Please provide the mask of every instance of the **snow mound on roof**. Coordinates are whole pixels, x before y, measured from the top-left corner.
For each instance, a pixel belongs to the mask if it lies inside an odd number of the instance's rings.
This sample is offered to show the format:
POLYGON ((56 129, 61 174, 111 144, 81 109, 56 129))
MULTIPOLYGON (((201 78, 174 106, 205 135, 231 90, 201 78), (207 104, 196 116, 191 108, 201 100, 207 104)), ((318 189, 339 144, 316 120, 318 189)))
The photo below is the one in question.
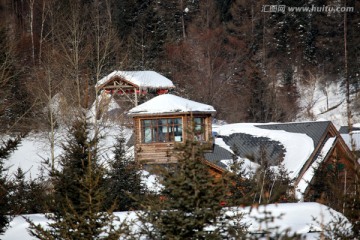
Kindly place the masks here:
POLYGON ((163 94, 152 99, 144 103, 129 110, 129 114, 137 114, 141 113, 154 114, 165 113, 186 112, 202 112, 215 113, 216 111, 212 106, 197 102, 190 100, 177 96, 170 94, 163 94))
POLYGON ((173 88, 175 87, 172 81, 169 79, 156 72, 152 71, 114 71, 105 77, 101 79, 97 82, 96 87, 98 87, 102 85, 108 81, 112 78, 117 76, 126 80, 127 81, 139 86, 140 89, 155 88, 173 88))
POLYGON ((265 137, 270 139, 276 141, 280 142, 284 147, 286 151, 285 154, 283 164, 285 168, 289 173, 289 177, 293 178, 297 177, 301 169, 310 156, 314 150, 314 142, 310 137, 305 134, 287 132, 283 130, 272 130, 260 128, 256 127, 257 124, 251 123, 238 123, 236 124, 229 124, 220 126, 217 131, 219 135, 224 136, 229 136, 234 133, 244 133, 249 134, 255 137, 265 137))

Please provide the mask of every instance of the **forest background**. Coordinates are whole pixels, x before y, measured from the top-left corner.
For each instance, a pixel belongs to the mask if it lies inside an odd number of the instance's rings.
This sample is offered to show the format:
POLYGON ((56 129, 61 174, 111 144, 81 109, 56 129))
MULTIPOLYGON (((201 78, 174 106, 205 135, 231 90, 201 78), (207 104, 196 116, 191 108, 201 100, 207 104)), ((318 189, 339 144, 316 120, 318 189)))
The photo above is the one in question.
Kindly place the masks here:
MULTIPOLYGON (((94 86, 98 80, 115 70, 153 70, 171 79, 176 86, 175 94, 215 106, 217 118, 230 122, 260 122, 293 121, 306 111, 301 111, 300 100, 300 86, 310 88, 314 82, 325 87, 336 82, 342 85, 342 94, 354 96, 351 107, 354 114, 358 111, 357 101, 360 79, 359 71, 360 53, 360 3, 354 0, 342 1, 319 0, 309 1, 251 1, 237 0, 229 1, 205 0, 155 1, 131 0, 117 1, 113 0, 95 1, 86 0, 66 1, 44 0, 1 0, 0 8, 0 119, 2 131, 12 131, 38 129, 46 129, 52 126, 51 111, 48 107, 56 95, 58 103, 68 109, 73 106, 90 107, 96 95, 94 86), (265 6, 280 6, 290 7, 345 6, 354 7, 350 12, 316 12, 264 11, 265 6)), ((72 112, 65 110, 64 115, 72 112)), ((310 111, 307 118, 312 118, 310 111)))

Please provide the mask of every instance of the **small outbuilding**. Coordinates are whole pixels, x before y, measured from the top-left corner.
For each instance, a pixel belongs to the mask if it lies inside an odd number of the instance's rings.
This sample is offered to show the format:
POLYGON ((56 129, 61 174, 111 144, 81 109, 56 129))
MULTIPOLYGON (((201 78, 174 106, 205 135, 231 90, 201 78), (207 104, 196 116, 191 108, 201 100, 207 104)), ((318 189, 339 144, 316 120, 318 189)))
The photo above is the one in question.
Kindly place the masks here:
POLYGON ((115 94, 124 96, 133 103, 136 107, 139 101, 139 97, 148 94, 158 95, 167 93, 175 88, 175 87, 171 80, 160 74, 156 72, 152 71, 114 71, 98 81, 95 87, 97 92, 100 92, 113 95, 115 94))
POLYGON ((162 94, 144 103, 129 110, 128 114, 133 118, 135 150, 135 159, 143 164, 163 164, 174 163, 177 161, 172 152, 176 143, 182 143, 191 137, 205 145, 205 149, 212 150, 213 145, 212 130, 212 117, 216 112, 212 106, 200 103, 170 94, 162 94), (192 129, 193 133, 189 134, 192 129))

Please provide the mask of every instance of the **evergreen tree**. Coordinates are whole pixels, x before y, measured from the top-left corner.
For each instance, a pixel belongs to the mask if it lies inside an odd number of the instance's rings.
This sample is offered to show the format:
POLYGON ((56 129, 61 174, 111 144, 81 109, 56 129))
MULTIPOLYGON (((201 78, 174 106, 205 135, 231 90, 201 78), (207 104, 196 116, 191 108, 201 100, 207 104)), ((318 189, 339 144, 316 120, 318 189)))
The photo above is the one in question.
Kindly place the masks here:
POLYGON ((149 239, 222 239, 230 236, 230 228, 226 223, 222 216, 223 216, 221 203, 226 199, 228 189, 224 178, 217 179, 209 173, 209 169, 203 161, 203 157, 201 148, 197 142, 187 141, 182 145, 178 145, 175 149, 177 153, 178 162, 177 164, 160 167, 159 172, 162 179, 161 183, 164 187, 160 197, 150 202, 146 201, 142 203, 145 210, 140 214, 139 218, 142 223, 141 233, 149 239))
POLYGON ((229 194, 227 202, 231 206, 244 206, 252 204, 253 197, 251 192, 254 187, 254 183, 251 178, 251 176, 243 167, 244 161, 238 159, 236 151, 234 151, 233 158, 233 162, 230 167, 230 170, 228 174, 228 178, 231 183, 229 187, 229 194))
POLYGON ((21 138, 20 136, 14 139, 10 139, 5 142, 4 141, 1 147, 0 145, 0 235, 4 233, 9 223, 9 215, 11 214, 10 209, 11 209, 9 199, 9 184, 7 178, 7 177, 4 173, 6 170, 4 166, 4 160, 8 159, 8 156, 9 158, 11 152, 15 150, 20 142, 21 138))
POLYGON ((15 215, 21 214, 42 213, 46 213, 46 206, 49 196, 46 187, 46 179, 41 175, 35 179, 25 179, 25 172, 19 167, 15 173, 14 178, 10 183, 11 195, 10 193, 11 210, 15 215))
POLYGON ((288 173, 285 168, 281 165, 278 166, 278 170, 275 170, 269 166, 265 165, 261 165, 256 171, 252 178, 254 188, 252 189, 251 194, 253 198, 253 203, 262 204, 267 204, 281 202, 295 202, 295 197, 291 188, 293 181, 289 177, 288 173))
POLYGON ((91 133, 90 128, 85 118, 79 118, 74 124, 70 132, 70 136, 63 148, 65 152, 60 161, 62 169, 53 171, 51 176, 54 184, 53 213, 47 214, 47 218, 53 222, 49 224, 49 229, 45 229, 39 225, 36 225, 27 219, 31 226, 30 230, 33 235, 41 239, 97 239, 101 238, 110 239, 117 239, 125 232, 125 227, 122 223, 118 228, 114 226, 115 217, 113 213, 112 209, 104 209, 105 197, 105 191, 103 185, 105 171, 103 166, 99 162, 97 151, 97 146, 99 139, 98 132, 91 133))
POLYGON ((25 213, 25 209, 27 204, 26 199, 26 198, 28 191, 27 184, 25 178, 25 174, 21 168, 20 169, 20 166, 14 174, 14 179, 12 182, 12 189, 11 200, 12 210, 15 214, 19 215, 20 214, 25 213))
MULTIPOLYGON (((278 165, 276 170, 269 165, 265 151, 261 150, 260 159, 257 159, 260 165, 255 172, 247 172, 243 167, 243 161, 238 159, 237 158, 235 149, 233 159, 233 163, 231 166, 231 171, 227 174, 232 184, 230 185, 229 204, 235 206, 248 206, 254 204, 268 204, 282 202, 295 202, 295 197, 291 188, 293 182, 289 177, 288 173, 282 164, 278 165)), ((253 159, 253 161, 257 161, 253 159)))
POLYGON ((107 206, 116 202, 115 210, 121 211, 125 211, 138 208, 138 204, 135 199, 139 197, 144 191, 144 187, 141 183, 141 175, 139 165, 132 159, 126 155, 126 151, 125 138, 121 135, 117 139, 114 151, 114 157, 110 164, 110 170, 108 176, 106 187, 108 189, 107 198, 107 206))

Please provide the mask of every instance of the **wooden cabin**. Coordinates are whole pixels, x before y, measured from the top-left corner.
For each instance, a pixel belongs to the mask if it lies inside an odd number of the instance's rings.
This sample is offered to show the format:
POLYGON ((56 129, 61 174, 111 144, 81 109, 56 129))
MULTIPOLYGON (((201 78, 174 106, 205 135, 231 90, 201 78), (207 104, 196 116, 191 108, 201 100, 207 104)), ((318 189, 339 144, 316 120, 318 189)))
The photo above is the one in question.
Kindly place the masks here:
POLYGON ((168 93, 170 91, 175 88, 175 87, 171 80, 154 71, 114 71, 108 75, 98 81, 95 87, 97 92, 102 92, 102 94, 106 94, 117 95, 123 96, 125 100, 129 101, 134 105, 132 106, 137 106, 140 100, 140 97, 148 94, 157 95, 168 93))
POLYGON ((165 94, 156 97, 138 106, 131 109, 128 114, 133 117, 133 121, 135 140, 135 159, 144 165, 151 164, 163 164, 176 163, 177 159, 172 154, 175 144, 183 142, 191 137, 205 145, 205 149, 212 150, 213 143, 212 134, 212 117, 216 111, 212 106, 185 99, 171 94, 165 94), (193 129, 194 134, 189 134, 189 129, 193 129))
MULTIPOLYGON (((274 123, 259 124, 241 123, 235 124, 223 125, 217 128, 218 133, 213 152, 205 154, 205 158, 210 162, 215 163, 220 167, 229 159, 231 159, 233 154, 229 149, 235 150, 238 157, 242 159, 247 159, 252 162, 259 163, 264 153, 268 165, 276 167, 281 162, 293 182, 293 186, 296 191, 296 197, 300 200, 324 201, 318 199, 320 189, 311 189, 309 185, 318 184, 324 181, 325 175, 336 169, 337 178, 337 184, 343 189, 346 185, 347 191, 350 191, 349 183, 355 177, 353 169, 359 167, 355 157, 333 124, 329 121, 316 121, 312 122, 274 123), (324 175, 320 174, 318 170, 323 170, 324 175), (251 160, 247 157, 252 156, 251 160)), ((222 167, 226 170, 226 165, 222 167)))

